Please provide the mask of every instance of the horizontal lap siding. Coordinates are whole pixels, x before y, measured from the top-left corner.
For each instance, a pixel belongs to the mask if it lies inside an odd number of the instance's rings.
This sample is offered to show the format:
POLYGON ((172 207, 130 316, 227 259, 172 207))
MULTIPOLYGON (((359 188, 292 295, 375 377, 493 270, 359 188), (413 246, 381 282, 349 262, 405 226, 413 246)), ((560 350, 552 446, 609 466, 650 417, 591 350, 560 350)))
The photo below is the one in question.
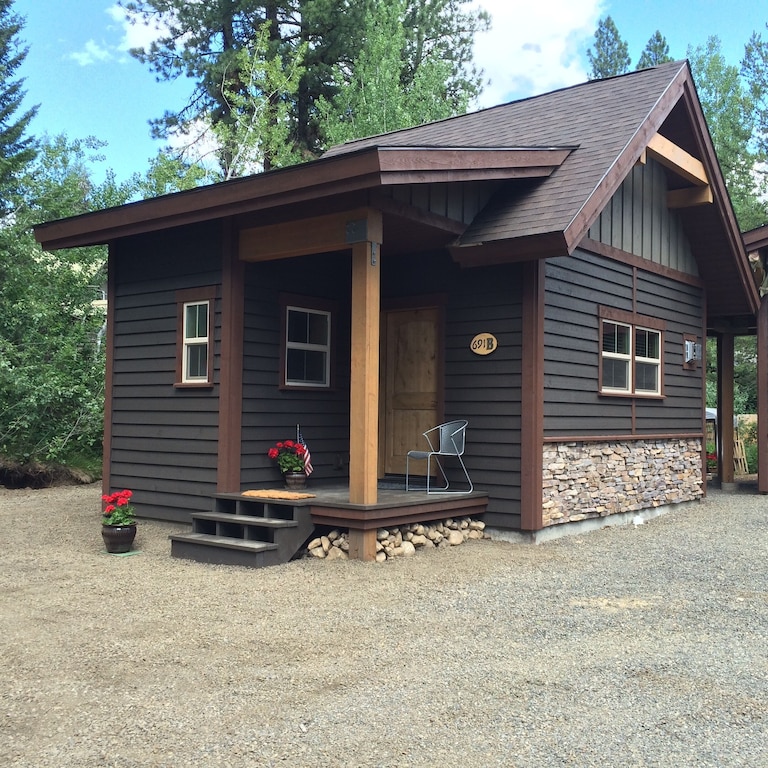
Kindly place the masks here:
POLYGON ((544 436, 567 434, 596 435, 610 433, 627 433, 631 431, 631 406, 627 400, 600 398, 597 394, 599 370, 599 326, 598 309, 601 304, 627 311, 632 311, 632 269, 618 262, 577 251, 572 257, 553 259, 547 263, 545 325, 544 390, 544 436))
POLYGON ((683 334, 691 334, 701 340, 702 294, 698 288, 655 273, 637 270, 636 304, 633 308, 633 269, 621 262, 577 250, 572 257, 551 260, 547 265, 545 328, 545 436, 596 436, 616 434, 686 433, 701 431, 701 370, 689 371, 682 368, 683 334), (661 319, 665 322, 663 364, 664 400, 599 396, 599 309, 600 305, 661 319))
POLYGON ((349 389, 351 260, 349 254, 324 254, 257 264, 246 264, 243 379, 243 412, 241 482, 243 488, 277 482, 280 476, 274 462, 268 459, 267 450, 279 440, 294 439, 298 423, 311 452, 314 470, 313 481, 347 480, 349 436, 349 389), (332 314, 333 351, 333 389, 299 390, 280 390, 280 310, 279 295, 282 290, 312 299, 336 301, 337 311, 332 314))
MULTIPOLYGON (((165 232, 121 242, 115 254, 116 279, 112 408, 111 486, 132 488, 140 515, 171 520, 187 520, 189 512, 210 509, 210 495, 215 492, 218 443, 218 389, 182 389, 174 387, 176 376, 177 290, 220 284, 221 238, 218 226, 209 225, 165 232)), ((218 381, 220 302, 216 300, 214 323, 214 380, 218 381)))
POLYGON ((638 400, 636 408, 636 428, 638 432, 658 433, 671 431, 690 432, 700 432, 702 428, 702 379, 700 367, 695 370, 683 369, 684 335, 689 333, 703 343, 702 333, 703 299, 701 289, 690 285, 673 282, 668 278, 651 273, 642 273, 638 283, 638 313, 665 319, 663 373, 665 399, 662 403, 638 400))
POLYGON ((495 525, 519 528, 521 471, 521 359, 522 339, 521 269, 514 264, 484 269, 457 272, 446 313, 445 406, 447 419, 465 418, 469 421, 465 460, 475 486, 489 494, 488 521, 495 525), (497 349, 488 356, 475 355, 470 348, 471 339, 480 332, 491 332, 498 341, 497 349))

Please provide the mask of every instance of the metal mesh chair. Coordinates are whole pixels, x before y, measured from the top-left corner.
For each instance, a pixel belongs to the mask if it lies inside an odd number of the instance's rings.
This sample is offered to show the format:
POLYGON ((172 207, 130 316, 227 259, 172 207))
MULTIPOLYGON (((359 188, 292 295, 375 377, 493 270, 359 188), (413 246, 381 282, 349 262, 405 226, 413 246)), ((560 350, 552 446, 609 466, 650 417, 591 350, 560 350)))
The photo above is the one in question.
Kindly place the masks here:
POLYGON ((438 493, 451 493, 464 494, 472 492, 473 486, 462 457, 465 449, 465 435, 468 422, 464 420, 455 420, 434 427, 423 433, 429 446, 429 450, 410 450, 406 456, 406 490, 423 490, 423 488, 410 488, 410 460, 427 460, 426 488, 427 494, 438 493), (438 457, 454 457, 458 459, 469 486, 469 489, 449 490, 450 484, 438 457), (433 460, 445 484, 437 488, 431 487, 430 483, 431 473, 431 465, 433 460))

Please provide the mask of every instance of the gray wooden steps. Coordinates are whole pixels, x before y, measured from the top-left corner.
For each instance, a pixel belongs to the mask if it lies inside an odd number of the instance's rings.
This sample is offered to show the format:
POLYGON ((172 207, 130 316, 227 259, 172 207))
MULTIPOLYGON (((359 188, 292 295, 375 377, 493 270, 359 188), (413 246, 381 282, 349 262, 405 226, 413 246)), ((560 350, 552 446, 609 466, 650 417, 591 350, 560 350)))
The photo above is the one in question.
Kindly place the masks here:
POLYGON ((294 557, 314 531, 308 506, 295 505, 293 501, 247 497, 237 494, 217 494, 213 499, 214 511, 192 513, 192 529, 190 533, 174 534, 170 535, 172 556, 208 563, 263 567, 287 562, 294 557))

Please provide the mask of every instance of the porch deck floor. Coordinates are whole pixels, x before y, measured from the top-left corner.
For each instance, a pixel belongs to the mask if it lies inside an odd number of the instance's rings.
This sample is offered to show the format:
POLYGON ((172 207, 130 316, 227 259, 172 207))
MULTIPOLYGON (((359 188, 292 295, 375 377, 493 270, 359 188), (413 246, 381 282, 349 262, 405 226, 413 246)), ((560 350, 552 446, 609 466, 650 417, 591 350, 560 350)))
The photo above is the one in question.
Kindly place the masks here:
POLYGON ((404 508, 415 506, 445 506, 454 507, 460 500, 482 500, 487 502, 487 494, 476 490, 469 493, 456 493, 452 492, 427 494, 425 490, 414 490, 408 491, 386 487, 378 489, 376 504, 358 504, 350 502, 349 486, 345 484, 314 486, 309 485, 302 493, 312 494, 312 498, 290 500, 270 499, 270 503, 280 503, 293 506, 332 507, 363 510, 374 510, 404 508))
MULTIPOLYGON (((358 504, 350 502, 349 486, 345 484, 323 485, 314 486, 310 485, 305 491, 312 497, 301 499, 272 499, 249 497, 254 502, 309 508, 312 523, 316 526, 348 528, 350 536, 350 557, 362 560, 374 560, 376 552, 376 530, 380 528, 391 528, 410 524, 451 518, 478 517, 485 513, 488 501, 487 494, 478 490, 468 493, 439 493, 427 494, 426 489, 414 491, 389 487, 379 488, 375 504, 358 504)), ((243 498, 241 494, 217 494, 217 498, 243 498)))

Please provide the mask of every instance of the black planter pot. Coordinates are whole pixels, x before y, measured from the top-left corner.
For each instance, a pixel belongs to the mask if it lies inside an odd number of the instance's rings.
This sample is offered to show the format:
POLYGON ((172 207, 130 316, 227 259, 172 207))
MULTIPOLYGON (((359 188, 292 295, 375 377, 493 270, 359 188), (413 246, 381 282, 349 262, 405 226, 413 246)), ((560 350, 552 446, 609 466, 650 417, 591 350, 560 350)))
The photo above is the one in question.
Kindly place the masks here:
POLYGON ((131 548, 136 535, 136 523, 129 525, 102 525, 102 536, 107 552, 113 554, 120 554, 129 552, 131 548))
POLYGON ((284 475, 285 484, 287 489, 292 490, 302 490, 306 488, 307 475, 303 473, 286 472, 284 475))

